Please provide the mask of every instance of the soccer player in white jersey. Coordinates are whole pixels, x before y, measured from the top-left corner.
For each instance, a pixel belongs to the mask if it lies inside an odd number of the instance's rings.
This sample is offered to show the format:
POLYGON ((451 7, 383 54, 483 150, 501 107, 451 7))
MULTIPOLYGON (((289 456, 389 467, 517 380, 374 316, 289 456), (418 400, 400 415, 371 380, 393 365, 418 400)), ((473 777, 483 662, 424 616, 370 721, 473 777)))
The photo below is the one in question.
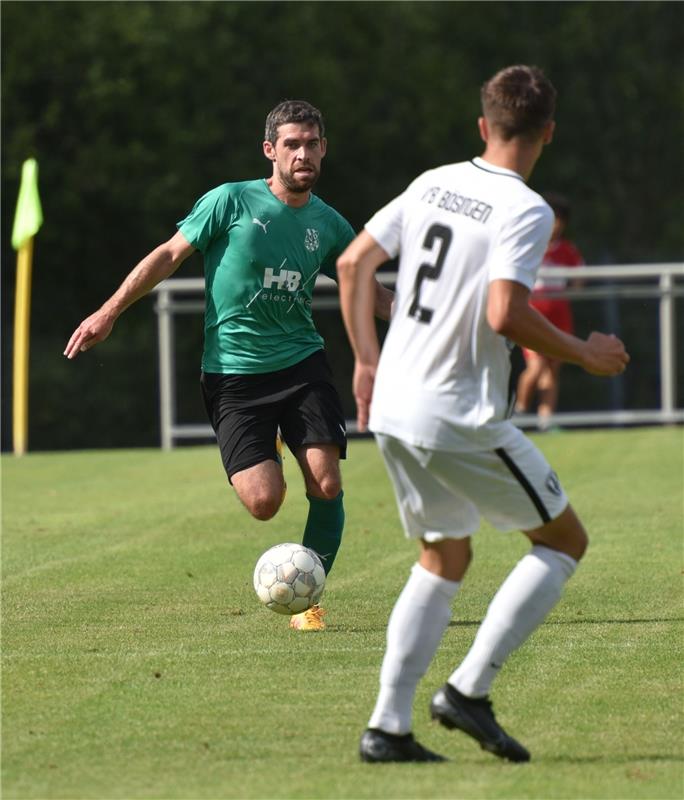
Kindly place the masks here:
POLYGON ((543 199, 525 184, 554 130, 555 88, 537 67, 513 66, 501 70, 481 87, 482 115, 478 122, 485 149, 482 157, 429 170, 414 180, 402 194, 378 212, 338 259, 342 311, 355 356, 354 389, 360 430, 368 425, 375 434, 393 484, 406 536, 420 541, 420 555, 390 615, 378 699, 360 743, 360 758, 369 762, 445 760, 418 743, 412 735, 412 707, 417 683, 427 670, 451 617, 451 604, 471 560, 471 539, 483 516, 501 531, 520 529, 531 542, 531 550, 516 565, 493 598, 470 651, 431 700, 430 715, 448 728, 459 728, 496 756, 517 762, 530 760, 530 753, 498 725, 489 700, 490 687, 509 654, 528 638, 553 608, 587 547, 587 536, 550 465, 533 443, 509 421, 510 352, 515 343, 577 365, 594 375, 613 376, 623 372, 629 359, 621 340, 595 331, 585 341, 557 329, 527 302, 552 229, 553 213, 543 199), (377 267, 396 255, 400 257, 396 296, 390 327, 380 356, 370 291, 377 267))

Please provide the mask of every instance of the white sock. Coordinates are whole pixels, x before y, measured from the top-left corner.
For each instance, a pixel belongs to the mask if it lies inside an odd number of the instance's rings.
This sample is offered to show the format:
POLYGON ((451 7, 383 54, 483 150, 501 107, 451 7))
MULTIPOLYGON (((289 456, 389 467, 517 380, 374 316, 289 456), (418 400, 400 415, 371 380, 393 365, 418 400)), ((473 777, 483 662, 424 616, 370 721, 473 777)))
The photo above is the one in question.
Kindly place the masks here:
POLYGON ((412 707, 417 684, 425 673, 435 653, 451 617, 451 602, 461 583, 444 579, 430 572, 417 563, 412 568, 411 574, 392 611, 387 628, 387 646, 381 670, 379 695, 368 727, 377 728, 392 734, 405 734, 412 730, 412 707))
POLYGON ((506 659, 518 646, 522 644, 543 621, 559 599, 565 584, 575 571, 578 562, 566 554, 536 544, 529 553, 521 559, 506 579, 491 602, 485 618, 479 628, 474 643, 461 664, 449 678, 448 682, 464 695, 475 698, 486 696, 496 675, 506 659))

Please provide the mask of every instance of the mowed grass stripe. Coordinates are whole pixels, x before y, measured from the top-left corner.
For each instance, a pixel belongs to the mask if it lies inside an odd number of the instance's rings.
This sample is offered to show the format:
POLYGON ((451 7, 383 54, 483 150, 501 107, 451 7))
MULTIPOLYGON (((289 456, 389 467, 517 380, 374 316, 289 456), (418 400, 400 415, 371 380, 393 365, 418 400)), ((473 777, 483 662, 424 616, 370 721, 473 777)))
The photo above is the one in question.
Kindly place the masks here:
POLYGON ((501 721, 533 751, 533 762, 520 766, 500 763, 464 737, 429 722, 428 699, 467 650, 494 591, 526 548, 523 536, 498 534, 486 525, 474 540, 475 561, 454 605, 454 616, 438 653, 416 696, 415 734, 452 761, 443 765, 367 766, 357 760, 358 739, 374 704, 388 614, 415 558, 415 545, 404 541, 384 468, 372 440, 353 440, 344 470, 347 522, 344 544, 324 596, 330 628, 322 634, 303 635, 288 629, 286 620, 260 607, 250 586, 255 559, 272 543, 300 540, 306 505, 294 458, 287 457, 288 498, 280 514, 268 524, 252 521, 229 490, 214 447, 28 455, 20 459, 3 456, 2 605, 3 696, 2 785, 4 798, 645 798, 682 797, 682 531, 684 441, 680 427, 614 431, 565 432, 537 437, 590 531, 591 546, 562 601, 528 643, 510 658, 492 695, 501 721))

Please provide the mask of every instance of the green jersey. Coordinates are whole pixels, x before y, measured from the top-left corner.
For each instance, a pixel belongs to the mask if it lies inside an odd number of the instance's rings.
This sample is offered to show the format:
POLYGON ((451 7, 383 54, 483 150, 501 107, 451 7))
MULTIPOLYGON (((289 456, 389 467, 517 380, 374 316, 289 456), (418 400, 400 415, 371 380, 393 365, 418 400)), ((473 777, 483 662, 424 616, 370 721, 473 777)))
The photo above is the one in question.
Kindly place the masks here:
POLYGON ((313 289, 319 272, 336 280, 336 259, 354 237, 354 231, 343 217, 313 194, 306 206, 295 208, 284 204, 274 196, 265 180, 221 184, 200 198, 188 216, 177 225, 189 243, 203 254, 205 279, 205 334, 202 368, 204 372, 248 374, 271 372, 293 365, 323 347, 323 340, 315 328, 311 314, 313 289))

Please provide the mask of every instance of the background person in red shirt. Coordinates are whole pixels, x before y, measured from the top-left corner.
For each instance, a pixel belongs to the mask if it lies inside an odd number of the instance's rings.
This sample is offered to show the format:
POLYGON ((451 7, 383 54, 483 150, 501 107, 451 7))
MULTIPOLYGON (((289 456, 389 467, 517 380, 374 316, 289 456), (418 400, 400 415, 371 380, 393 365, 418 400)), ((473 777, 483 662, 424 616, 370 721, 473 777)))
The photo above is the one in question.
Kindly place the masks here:
MULTIPOLYGON (((543 430, 549 427, 551 418, 557 407, 559 392, 560 361, 523 348, 526 366, 518 381, 516 411, 520 413, 527 413, 538 393, 537 415, 539 428, 543 430)), ((584 260, 579 250, 564 234, 570 215, 570 203, 561 194, 549 193, 543 196, 555 213, 554 227, 542 263, 544 267, 571 267, 584 265, 584 260)), ((529 303, 556 326, 567 333, 574 333, 572 310, 569 300, 548 295, 564 289, 569 282, 563 278, 548 277, 537 279, 529 303)), ((582 281, 571 281, 571 286, 580 286, 582 281)))

